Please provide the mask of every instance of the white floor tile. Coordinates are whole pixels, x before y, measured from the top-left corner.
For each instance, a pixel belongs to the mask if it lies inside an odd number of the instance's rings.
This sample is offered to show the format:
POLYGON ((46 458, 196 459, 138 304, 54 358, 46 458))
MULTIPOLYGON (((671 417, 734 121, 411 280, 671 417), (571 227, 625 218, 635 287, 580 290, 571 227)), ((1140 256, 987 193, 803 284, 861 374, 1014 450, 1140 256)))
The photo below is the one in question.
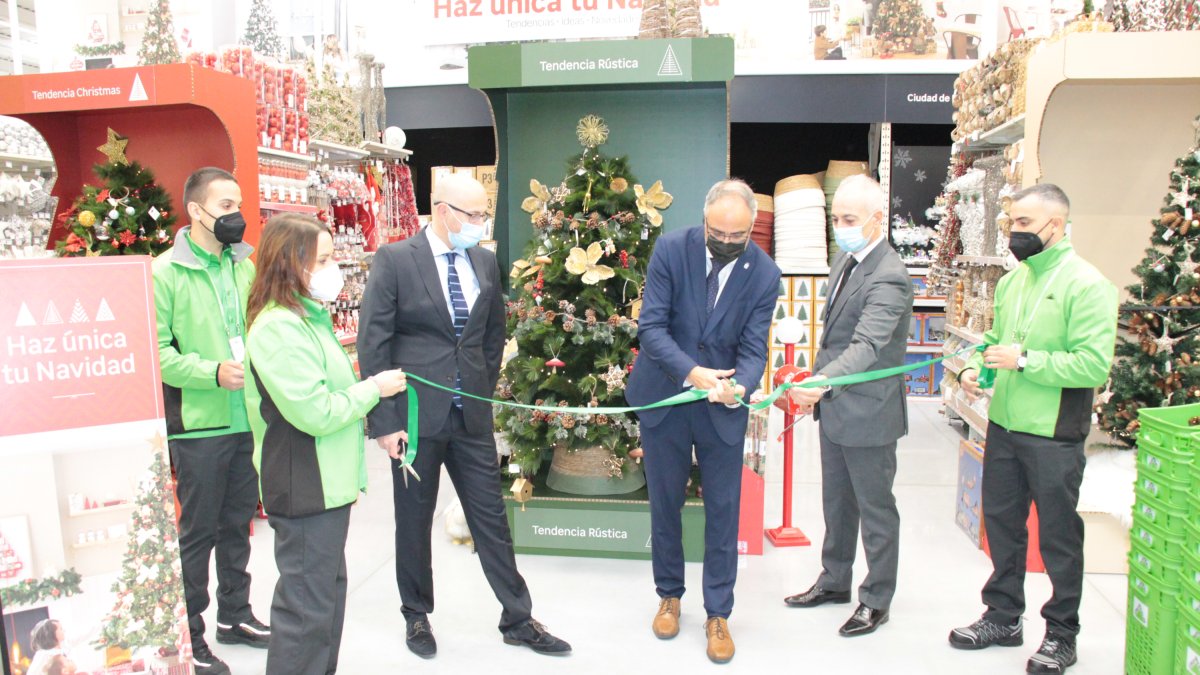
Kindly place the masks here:
MULTIPOLYGON (((749 558, 739 576, 736 608, 729 624, 738 650, 731 667, 738 671, 857 672, 911 674, 1020 673, 1045 631, 1038 610, 1051 593, 1045 574, 1030 574, 1027 583, 1026 645, 1020 648, 959 653, 945 642, 950 628, 972 622, 983 611, 978 594, 992 567, 953 522, 959 431, 947 424, 935 402, 910 404, 910 435, 901 442, 896 490, 902 520, 900 585, 892 609, 892 621, 870 637, 843 639, 835 632, 853 610, 852 604, 806 610, 788 609, 781 599, 810 587, 820 570, 819 550, 823 529, 815 427, 809 421, 797 426, 794 521, 815 543, 808 547, 775 550, 768 542, 764 556, 749 558)), ((573 656, 558 660, 502 644, 496 625, 501 611, 483 576, 476 557, 465 547, 452 544, 436 520, 433 545, 437 610, 430 619, 439 644, 439 656, 428 662, 409 654, 403 643, 404 623, 394 579, 394 545, 390 471, 383 453, 371 445, 368 450, 371 490, 354 509, 347 552, 351 588, 339 672, 346 674, 486 671, 490 673, 636 673, 707 668, 700 589, 701 565, 688 564, 681 634, 672 641, 655 640, 648 626, 657 606, 649 562, 520 555, 517 562, 533 593, 535 616, 576 648, 573 656)), ((1081 675, 1116 675, 1123 671, 1125 586, 1124 575, 1087 575, 1081 610, 1080 663, 1069 671, 1081 675)), ((252 598, 257 616, 267 622, 275 579, 271 530, 265 521, 256 521, 251 569, 254 576, 252 598)), ((209 616, 210 643, 237 675, 257 675, 265 671, 265 651, 218 645, 210 636, 216 625, 209 616)), ((782 460, 773 456, 768 464, 767 527, 780 524, 782 460)), ((448 487, 439 496, 439 512, 454 496, 448 487)), ((861 551, 857 579, 866 573, 861 551)))

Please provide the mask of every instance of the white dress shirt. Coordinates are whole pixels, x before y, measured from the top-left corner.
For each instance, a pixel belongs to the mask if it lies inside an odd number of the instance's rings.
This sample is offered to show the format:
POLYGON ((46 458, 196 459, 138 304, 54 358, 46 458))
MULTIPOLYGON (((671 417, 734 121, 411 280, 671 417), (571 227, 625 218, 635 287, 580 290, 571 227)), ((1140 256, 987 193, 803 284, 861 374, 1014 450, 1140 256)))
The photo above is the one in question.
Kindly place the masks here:
POLYGON ((446 299, 447 308, 451 319, 454 315, 454 310, 449 297, 448 280, 449 273, 447 260, 445 254, 453 250, 457 252, 455 267, 469 314, 480 294, 479 282, 472 265, 465 250, 451 249, 430 228, 426 228, 425 235, 428 239, 438 272, 441 286, 446 299))
MULTIPOLYGON (((731 275, 737 259, 728 263, 718 272, 718 292, 715 302, 719 302, 720 297, 731 275)), ((711 251, 705 246, 706 262, 706 276, 711 273, 713 262, 713 257, 711 251)))
MULTIPOLYGON (((848 282, 857 273, 858 267, 873 250, 884 241, 885 237, 881 235, 874 241, 869 244, 859 251, 851 254, 856 259, 857 263, 855 268, 845 280, 848 282)), ((836 298, 838 292, 840 292, 840 278, 834 281, 839 284, 828 297, 830 305, 836 298)))

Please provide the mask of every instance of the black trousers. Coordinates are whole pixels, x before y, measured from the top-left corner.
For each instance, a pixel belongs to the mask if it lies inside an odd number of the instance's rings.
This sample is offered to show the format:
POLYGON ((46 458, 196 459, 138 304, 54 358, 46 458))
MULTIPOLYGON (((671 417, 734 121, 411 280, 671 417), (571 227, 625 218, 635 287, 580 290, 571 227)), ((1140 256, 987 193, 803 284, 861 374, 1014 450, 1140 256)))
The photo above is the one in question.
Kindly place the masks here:
POLYGON ((692 462, 693 448, 700 467, 705 515, 705 548, 702 577, 704 606, 708 617, 728 618, 733 610, 738 558, 737 544, 743 453, 742 443, 730 444, 723 442, 714 426, 707 407, 715 404, 701 401, 674 408, 660 425, 642 428, 642 438, 645 449, 645 468, 651 511, 652 539, 652 566, 657 594, 661 597, 682 597, 685 590, 685 567, 682 526, 682 514, 692 462))
POLYGON ((392 461, 396 533, 396 574, 405 620, 424 620, 434 609, 431 540, 441 469, 444 464, 460 500, 486 578, 503 609, 499 626, 501 632, 519 626, 530 619, 532 602, 525 582, 517 569, 510 529, 500 491, 498 463, 493 435, 471 435, 465 430, 462 411, 451 404, 448 422, 436 436, 420 437, 418 456, 413 465, 421 477, 420 482, 410 477, 406 487, 399 461, 392 461))
POLYGON ((269 514, 269 522, 275 533, 275 559, 280 574, 275 590, 271 611, 272 636, 268 650, 266 674, 271 675, 323 675, 336 672, 344 622, 347 587, 345 551, 351 508, 347 506, 304 517, 290 518, 269 514))
POLYGON ((208 438, 170 440, 168 446, 177 478, 177 495, 180 502, 180 556, 190 631, 194 644, 204 640, 205 626, 202 614, 209 606, 209 570, 212 552, 216 550, 217 594, 217 622, 230 625, 249 620, 251 613, 249 602, 250 576, 246 570, 250 555, 249 525, 258 505, 258 475, 252 463, 253 438, 251 433, 238 433, 208 438))
POLYGON ((1027 523, 1031 499, 1037 506, 1041 555, 1053 588, 1052 598, 1041 608, 1048 630, 1065 637, 1073 637, 1079 633, 1079 608, 1082 591, 1084 524, 1076 510, 1085 462, 1084 441, 1061 441, 1007 430, 991 422, 988 429, 982 481, 982 501, 985 526, 994 572, 982 591, 982 599, 988 609, 984 616, 995 623, 1012 624, 1023 614, 1025 609, 1024 586, 1028 540, 1027 523))

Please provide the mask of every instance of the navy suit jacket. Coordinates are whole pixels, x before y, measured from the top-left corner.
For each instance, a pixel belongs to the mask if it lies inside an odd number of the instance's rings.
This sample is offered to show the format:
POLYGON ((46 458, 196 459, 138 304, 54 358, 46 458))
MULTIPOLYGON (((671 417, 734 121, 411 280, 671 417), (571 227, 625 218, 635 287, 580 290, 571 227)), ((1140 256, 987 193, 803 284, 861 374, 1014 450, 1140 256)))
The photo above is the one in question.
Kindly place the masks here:
MULTIPOLYGON (((779 293, 781 272, 771 258, 752 242, 733 264, 732 272, 710 317, 707 312, 705 243, 703 226, 664 234, 656 244, 647 273, 638 333, 640 351, 626 388, 626 399, 632 406, 648 405, 684 391, 687 377, 695 366, 717 369, 737 369, 733 377, 746 388, 746 400, 761 382, 767 359, 769 328, 779 293)), ((744 407, 732 409, 720 404, 705 404, 724 443, 737 443, 745 434, 748 412, 744 407)), ((651 428, 661 424, 669 415, 670 408, 639 412, 641 424, 651 428)))

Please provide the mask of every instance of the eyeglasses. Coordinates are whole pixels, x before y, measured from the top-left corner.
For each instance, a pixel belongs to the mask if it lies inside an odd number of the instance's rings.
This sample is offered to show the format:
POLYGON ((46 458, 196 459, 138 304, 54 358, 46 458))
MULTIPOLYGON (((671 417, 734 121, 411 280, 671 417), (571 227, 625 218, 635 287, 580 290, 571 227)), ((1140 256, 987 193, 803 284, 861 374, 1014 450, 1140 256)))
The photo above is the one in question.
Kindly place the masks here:
POLYGON ((726 232, 714 229, 705 222, 708 235, 725 243, 738 244, 743 243, 749 240, 751 234, 750 230, 737 233, 726 232))
POLYGON ((435 202, 435 205, 443 204, 467 217, 468 221, 478 225, 486 223, 489 220, 487 212, 471 212, 467 211, 447 202, 435 202))

